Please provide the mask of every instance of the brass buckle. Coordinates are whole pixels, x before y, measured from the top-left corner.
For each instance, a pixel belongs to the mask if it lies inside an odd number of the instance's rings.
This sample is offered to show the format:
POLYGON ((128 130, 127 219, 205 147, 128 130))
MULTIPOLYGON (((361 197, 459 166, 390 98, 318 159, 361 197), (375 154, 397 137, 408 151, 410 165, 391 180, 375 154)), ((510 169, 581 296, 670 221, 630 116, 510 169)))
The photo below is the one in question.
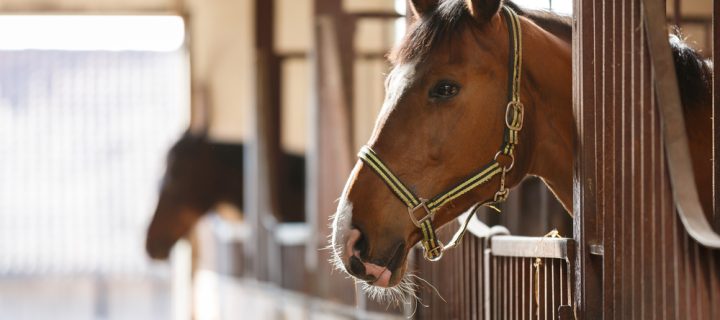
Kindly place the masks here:
POLYGON ((494 202, 498 203, 503 202, 506 200, 509 194, 509 190, 505 186, 505 180, 507 171, 510 171, 507 169, 503 168, 501 175, 500 186, 499 190, 495 193, 494 198, 494 202))
POLYGON ((430 221, 432 221, 435 213, 428 208, 427 205, 427 201, 429 200, 420 198, 420 204, 415 207, 411 208, 408 208, 408 212, 411 220, 418 228, 421 228, 421 225, 425 220, 430 219, 430 221), (426 215, 419 219, 416 218, 414 213, 418 208, 422 208, 426 211, 426 215))
POLYGON ((429 250, 425 250, 423 255, 425 259, 431 262, 435 262, 440 260, 442 257, 445 250, 444 249, 444 244, 438 240, 438 246, 433 249, 429 250), (437 256, 433 257, 429 254, 432 253, 437 251, 437 256))
POLYGON ((504 171, 509 171, 514 167, 514 163, 515 159, 513 154, 512 153, 506 154, 501 152, 503 151, 499 151, 495 154, 494 158, 494 162, 495 161, 502 165, 501 163, 497 161, 498 157, 501 155, 503 155, 510 158, 511 161, 509 165, 503 167, 504 171))
POLYGON ((523 104, 519 101, 510 101, 507 105, 506 109, 505 120, 506 126, 510 129, 515 131, 519 131, 522 129, 524 120, 524 108, 523 104), (509 117, 511 109, 519 114, 519 120, 517 125, 512 125, 512 117, 509 117))

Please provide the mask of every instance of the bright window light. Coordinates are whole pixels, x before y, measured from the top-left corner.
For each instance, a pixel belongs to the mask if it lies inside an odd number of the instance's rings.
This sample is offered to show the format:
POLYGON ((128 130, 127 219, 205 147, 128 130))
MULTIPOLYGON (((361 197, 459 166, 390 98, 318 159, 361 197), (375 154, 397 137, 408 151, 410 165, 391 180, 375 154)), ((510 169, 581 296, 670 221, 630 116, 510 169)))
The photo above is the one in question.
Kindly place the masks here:
POLYGON ((395 0, 394 3, 394 7, 395 11, 399 14, 404 15, 406 14, 406 0, 395 0))
POLYGON ((560 14, 567 15, 573 14, 572 13, 573 0, 514 0, 512 1, 521 7, 529 9, 538 9, 549 10, 560 14))
MULTIPOLYGON (((406 29, 406 18, 399 18, 395 20, 394 27, 395 27, 394 42, 395 44, 399 44, 404 36, 406 29)), ((394 0, 394 8, 396 12, 401 15, 406 15, 407 10, 406 5, 406 0, 394 0)))
POLYGON ((513 2, 520 6, 520 7, 530 9, 546 9, 546 10, 550 8, 550 0, 514 0, 513 2))
POLYGON ((553 0, 551 3, 551 10, 557 13, 565 15, 572 15, 573 11, 573 1, 571 0, 553 0))
POLYGON ((79 16, 71 15, 54 16, 40 15, 29 16, 21 15, 5 15, 0 17, 0 50, 57 50, 90 51, 158 51, 162 52, 175 51, 182 47, 184 40, 184 23, 182 18, 177 16, 93 16, 83 15, 79 16))

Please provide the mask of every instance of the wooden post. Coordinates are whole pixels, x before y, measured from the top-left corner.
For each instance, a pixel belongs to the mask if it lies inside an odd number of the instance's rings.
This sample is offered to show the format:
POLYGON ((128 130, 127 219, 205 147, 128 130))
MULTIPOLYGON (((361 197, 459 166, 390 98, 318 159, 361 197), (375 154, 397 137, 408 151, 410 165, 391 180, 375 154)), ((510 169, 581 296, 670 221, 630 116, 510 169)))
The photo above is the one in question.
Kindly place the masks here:
POLYGON ((316 0, 314 8, 314 44, 311 56, 314 79, 314 101, 311 105, 310 115, 311 121, 308 148, 308 188, 307 213, 308 223, 313 229, 313 245, 308 245, 307 254, 308 268, 315 279, 313 292, 318 296, 348 304, 353 304, 355 300, 353 283, 338 272, 333 270, 328 261, 331 252, 318 249, 327 247, 329 234, 329 219, 336 209, 336 200, 340 195, 355 160, 352 145, 351 109, 352 93, 353 44, 354 24, 349 16, 343 14, 340 1, 330 0, 316 0))
MULTIPOLYGON (((640 0, 602 1, 576 0, 577 27, 574 33, 574 72, 575 114, 579 137, 578 157, 576 163, 575 224, 574 229, 577 246, 575 297, 578 317, 585 319, 613 318, 618 319, 666 318, 713 319, 720 317, 720 312, 717 307, 720 302, 720 251, 704 247, 690 236, 678 215, 669 176, 661 114, 656 99, 657 91, 648 46, 648 33, 666 31, 647 27, 647 10, 658 4, 640 0)), ((664 12, 649 11, 662 16, 665 21, 664 12)))
POLYGON ((274 0, 255 0, 255 47, 256 61, 255 66, 256 82, 255 99, 248 125, 251 127, 250 139, 246 145, 245 160, 245 216, 254 233, 251 239, 256 243, 244 246, 247 271, 257 279, 263 281, 271 280, 271 276, 274 272, 270 268, 280 267, 268 261, 272 254, 271 232, 276 221, 278 187, 276 173, 278 168, 277 163, 280 152, 279 124, 280 112, 279 94, 280 90, 279 71, 279 60, 273 51, 274 37, 274 0))
MULTIPOLYGON (((714 225, 716 231, 720 231, 720 162, 717 161, 720 159, 720 80, 716 73, 713 78, 713 147, 714 145, 713 162, 714 178, 713 183, 714 193, 713 191, 714 225)), ((720 37, 720 24, 717 20, 720 16, 720 0, 713 0, 713 17, 712 44, 713 60, 716 66, 720 63, 720 40, 717 38, 720 37)))
MULTIPOLYGON (((574 215, 574 223, 573 232, 577 247, 574 277, 575 281, 574 292, 574 302, 581 319, 597 319, 602 318, 602 285, 601 281, 602 263, 602 244, 598 232, 597 226, 599 222, 595 201, 597 189, 585 188, 575 188, 573 209, 574 215)), ((593 32, 596 24, 594 17, 595 11, 600 7, 601 2, 576 0, 574 5, 577 22, 574 26, 573 35, 573 74, 574 106, 579 136, 578 142, 580 149, 594 148, 598 142, 591 134, 595 129, 594 115, 585 112, 585 105, 595 102, 595 94, 596 78, 592 76, 594 70, 586 70, 593 67, 586 62, 593 57, 594 52, 588 49, 593 47, 596 40, 593 32)), ((579 151, 575 163, 575 183, 581 185, 587 174, 595 165, 596 157, 579 151)))

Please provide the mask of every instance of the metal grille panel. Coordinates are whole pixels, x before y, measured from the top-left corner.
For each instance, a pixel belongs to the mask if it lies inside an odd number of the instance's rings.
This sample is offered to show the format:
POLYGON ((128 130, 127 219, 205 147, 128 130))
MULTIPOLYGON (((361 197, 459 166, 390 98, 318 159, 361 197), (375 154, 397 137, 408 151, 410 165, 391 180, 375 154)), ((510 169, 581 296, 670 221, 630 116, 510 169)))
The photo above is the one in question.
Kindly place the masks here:
POLYGON ((135 52, 0 51, 0 274, 14 275, 85 273, 134 273, 147 271, 148 265, 143 244, 146 225, 153 211, 166 150, 188 122, 188 76, 186 56, 182 51, 165 53, 135 52))

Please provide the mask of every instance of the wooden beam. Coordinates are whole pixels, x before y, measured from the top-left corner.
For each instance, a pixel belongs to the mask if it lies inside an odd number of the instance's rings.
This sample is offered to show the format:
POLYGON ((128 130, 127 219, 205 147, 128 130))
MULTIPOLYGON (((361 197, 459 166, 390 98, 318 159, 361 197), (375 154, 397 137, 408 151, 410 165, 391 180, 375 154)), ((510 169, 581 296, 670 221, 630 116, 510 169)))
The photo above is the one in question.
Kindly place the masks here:
MULTIPOLYGON (((596 209, 597 189, 583 186, 583 180, 593 178, 590 173, 596 165, 596 158, 588 153, 579 151, 575 160, 575 183, 579 186, 575 188, 573 208, 574 218, 573 235, 578 248, 574 265, 574 304, 580 319, 602 319, 602 256, 592 255, 591 248, 603 246, 599 226, 602 220, 596 209)), ((599 10, 603 3, 589 0, 576 0, 574 5, 577 22, 573 24, 573 102, 579 136, 578 143, 580 149, 594 150, 598 142, 593 134, 595 130, 595 115, 588 112, 595 103, 596 79, 591 61, 595 58, 593 49, 601 40, 595 36, 594 30, 600 23, 594 15, 599 10)))
POLYGON ((347 304, 355 304, 354 284, 332 268, 328 261, 331 252, 317 249, 326 247, 330 231, 328 227, 329 219, 336 209, 336 200, 340 195, 354 162, 354 153, 352 149, 352 121, 351 117, 354 20, 342 11, 341 2, 333 0, 316 0, 314 8, 314 43, 311 62, 314 78, 314 89, 315 100, 310 109, 311 122, 308 143, 308 187, 307 214, 308 222, 313 230, 314 241, 307 248, 308 267, 313 275, 314 294, 324 298, 347 304))
MULTIPOLYGON (((714 226, 716 231, 720 231, 720 162, 717 160, 720 159, 720 80, 715 73, 713 79, 713 145, 714 149, 713 156, 713 190, 714 226)), ((713 13, 712 46, 713 60, 716 66, 720 61, 720 41, 718 37, 720 37, 720 22, 716 19, 720 19, 720 0, 713 0, 713 13)))
POLYGON ((255 52, 256 56, 255 71, 256 79, 255 102, 251 110, 250 122, 244 124, 250 126, 250 138, 247 144, 245 167, 245 216, 254 233, 249 244, 244 246, 246 266, 249 273, 257 279, 263 281, 271 281, 280 266, 269 260, 277 255, 271 239, 274 226, 277 220, 278 196, 277 170, 280 151, 279 125, 280 113, 279 93, 281 89, 279 85, 279 59, 273 52, 274 36, 274 0, 255 0, 255 52))

